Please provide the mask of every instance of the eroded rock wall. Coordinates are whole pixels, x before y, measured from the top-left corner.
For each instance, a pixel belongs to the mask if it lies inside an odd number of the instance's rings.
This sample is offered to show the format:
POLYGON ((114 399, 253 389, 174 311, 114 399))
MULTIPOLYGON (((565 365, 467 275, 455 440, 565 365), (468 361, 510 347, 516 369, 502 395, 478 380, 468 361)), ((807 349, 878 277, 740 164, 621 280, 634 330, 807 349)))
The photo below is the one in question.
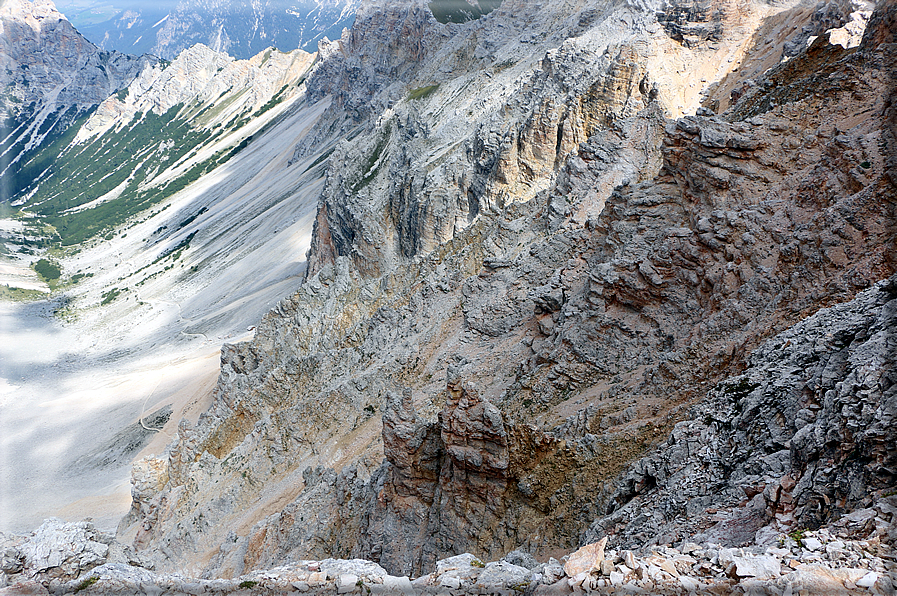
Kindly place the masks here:
MULTIPOLYGON (((675 489, 655 521, 627 517, 627 498, 670 490, 638 461, 669 468, 668 480, 692 472, 649 451, 661 439, 707 434, 712 460, 742 456, 710 441, 710 433, 741 432, 792 412, 764 406, 700 427, 676 427, 700 400, 719 397, 774 359, 802 359, 807 350, 764 356, 764 342, 825 307, 850 299, 895 271, 895 188, 889 170, 894 152, 892 96, 895 61, 884 7, 859 49, 817 45, 767 74, 769 97, 748 95, 722 117, 708 113, 667 121, 660 93, 631 113, 622 111, 596 123, 574 154, 565 156, 545 191, 480 212, 425 254, 406 255, 367 227, 390 221, 378 210, 395 196, 372 177, 369 201, 325 193, 318 216, 317 273, 262 321, 252 342, 224 348, 215 402, 194 429, 184 425, 161 463, 145 467, 169 478, 163 489, 139 476, 137 505, 124 525, 162 568, 200 561, 209 574, 233 575, 296 557, 366 556, 405 573, 456 549, 491 558, 519 545, 542 557, 568 550, 598 528, 630 541, 656 529, 672 539, 708 529, 677 522, 683 510, 711 520, 700 490, 682 503, 675 489)), ((762 476, 787 468, 811 484, 824 481, 813 466, 834 455, 794 446, 783 455, 782 440, 750 436, 774 457, 758 463, 746 456, 761 492, 779 490, 762 476)), ((857 498, 823 510, 798 494, 780 524, 803 523, 862 504, 857 498)), ((893 481, 869 468, 853 475, 867 491, 893 481)), ((408 168, 374 160, 384 183, 406 177, 408 168)), ((836 365, 819 389, 832 390, 857 367, 836 365)), ((730 472, 731 491, 719 491, 726 508, 749 493, 730 472)), ((821 361, 848 357, 843 345, 824 341, 817 351, 821 361)), ((889 413, 886 382, 865 417, 889 413)), ((885 457, 870 439, 859 448, 871 462, 885 457)), ((827 474, 847 472, 857 460, 842 456, 827 474)), ((366 151, 377 144, 381 128, 355 142, 366 151)), ((402 151, 417 152, 425 141, 403 136, 402 151)), ((790 398, 794 405, 828 399, 813 393, 790 398)), ((854 423, 847 418, 830 418, 836 435, 854 423)), ((751 400, 779 399, 769 386, 751 400)), ((850 327, 874 327, 872 314, 850 327)), ((850 495, 834 487, 829 501, 850 495)), ((398 107, 381 120, 393 123, 398 107)), ((889 330, 886 316, 874 329, 889 330)))

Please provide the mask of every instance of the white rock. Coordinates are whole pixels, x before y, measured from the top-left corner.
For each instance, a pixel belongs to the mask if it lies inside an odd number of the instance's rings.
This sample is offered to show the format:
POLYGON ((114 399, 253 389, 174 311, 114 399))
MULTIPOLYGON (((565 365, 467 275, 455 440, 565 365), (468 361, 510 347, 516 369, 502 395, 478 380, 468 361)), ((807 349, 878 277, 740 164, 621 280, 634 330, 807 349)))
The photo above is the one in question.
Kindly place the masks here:
POLYGON ((835 541, 831 541, 827 546, 826 544, 826 550, 831 549, 843 550, 845 548, 845 544, 843 541, 837 540, 833 540, 835 541))
POLYGON ((358 575, 345 573, 338 576, 336 584, 338 594, 342 594, 352 592, 357 588, 357 584, 359 580, 358 575))
POLYGON ((387 575, 387 571, 376 563, 361 559, 327 559, 320 562, 320 569, 330 577, 337 577, 342 574, 349 574, 364 577, 376 576, 381 577, 387 575))
POLYGON ((477 584, 489 587, 507 586, 518 585, 529 581, 531 574, 529 569, 503 561, 488 563, 479 575, 477 579, 477 584))
POLYGON ((680 575, 678 579, 680 584, 682 588, 689 592, 695 591, 702 587, 700 583, 696 580, 688 576, 680 575))
POLYGON ((856 582, 856 586, 871 589, 879 578, 879 574, 873 571, 868 573, 856 582))
POLYGON ((750 577, 761 578, 778 577, 781 572, 781 566, 779 561, 776 557, 768 555, 762 555, 750 557, 732 557, 735 564, 735 575, 739 577, 750 577))
POLYGON ((308 583, 303 581, 291 582, 294 589, 300 592, 306 592, 310 590, 310 587, 308 583))
POLYGON ((874 509, 870 508, 856 510, 846 515, 845 519, 853 523, 862 523, 870 519, 874 518, 876 514, 874 509))
POLYGON ((822 547, 821 541, 816 538, 812 536, 808 536, 810 537, 802 538, 801 542, 804 548, 811 551, 816 551, 822 547))
POLYGON ((456 589, 460 588, 461 584, 461 580, 459 578, 448 575, 445 575, 440 578, 439 586, 451 589, 456 589))
POLYGON ((743 554, 740 549, 730 548, 722 548, 718 551, 717 558, 718 562, 720 566, 725 567, 729 564, 733 562, 735 557, 743 554))
MULTIPOLYGON (((383 577, 383 581, 381 585, 376 587, 381 587, 385 591, 392 593, 414 594, 414 590, 411 581, 408 577, 387 575, 383 577)), ((372 591, 377 591, 372 588, 372 591)))
POLYGON ((587 580, 588 574, 583 572, 575 575, 575 576, 568 578, 567 582, 570 587, 581 586, 583 582, 587 580))
POLYGON ((625 579, 625 575, 622 573, 617 571, 613 571, 609 576, 610 582, 612 586, 618 586, 622 585, 625 579))
POLYGON ((564 570, 560 563, 555 558, 550 558, 543 571, 545 583, 554 584, 564 577, 564 570))

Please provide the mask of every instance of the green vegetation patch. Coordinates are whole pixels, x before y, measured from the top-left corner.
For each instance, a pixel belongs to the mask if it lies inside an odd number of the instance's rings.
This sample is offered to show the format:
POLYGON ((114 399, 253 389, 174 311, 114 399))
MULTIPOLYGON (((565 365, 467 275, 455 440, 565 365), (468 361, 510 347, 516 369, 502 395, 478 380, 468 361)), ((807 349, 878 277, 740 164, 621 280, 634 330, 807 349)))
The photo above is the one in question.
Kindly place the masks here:
POLYGON ((92 273, 77 273, 73 275, 70 280, 70 283, 75 284, 79 283, 83 279, 89 278, 95 275, 92 273))
POLYGON ((426 86, 413 89, 409 92, 408 99, 411 100, 418 100, 425 99, 432 95, 439 87, 439 84, 435 84, 433 85, 426 86))
POLYGON ((102 296, 101 305, 105 306, 115 300, 119 296, 127 290, 127 288, 120 290, 117 288, 113 288, 103 293, 102 296))
POLYGON ((111 131, 87 143, 75 145, 70 143, 81 122, 77 123, 22 166, 13 195, 31 195, 23 206, 54 227, 63 245, 78 244, 96 235, 105 235, 137 213, 159 202, 185 187, 223 159, 226 155, 216 155, 215 163, 203 162, 162 187, 143 188, 151 172, 164 170, 211 137, 211 131, 194 130, 187 121, 176 117, 182 106, 178 105, 161 115, 152 113, 138 114, 130 124, 117 131, 111 131), (85 209, 73 210, 121 188, 117 197, 85 209))
POLYGON ((61 275, 61 269, 56 263, 44 258, 40 258, 33 266, 33 268, 46 282, 57 281, 61 275))
POLYGON ((267 103, 262 106, 253 114, 257 117, 263 114, 269 110, 283 101, 285 97, 284 94, 288 87, 288 85, 284 85, 267 103))
POLYGON ((85 579, 77 585, 75 589, 75 593, 82 591, 97 583, 99 578, 96 576, 92 576, 85 579))
POLYGON ((45 298, 47 294, 38 290, 25 289, 16 287, 11 287, 8 285, 0 285, 0 301, 13 302, 29 302, 39 300, 45 298))

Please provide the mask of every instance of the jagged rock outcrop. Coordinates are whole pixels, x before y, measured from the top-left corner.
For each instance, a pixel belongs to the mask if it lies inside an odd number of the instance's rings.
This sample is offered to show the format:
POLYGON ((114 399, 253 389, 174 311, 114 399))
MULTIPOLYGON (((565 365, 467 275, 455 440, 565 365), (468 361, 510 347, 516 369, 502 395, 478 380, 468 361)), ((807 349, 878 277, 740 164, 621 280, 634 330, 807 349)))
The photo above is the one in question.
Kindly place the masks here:
MULTIPOLYGON (((885 32, 889 8, 879 9, 859 48, 824 46, 824 39, 772 72, 722 117, 708 113, 667 121, 662 90, 654 96, 621 48, 591 56, 573 43, 566 60, 600 65, 579 94, 598 80, 613 81, 596 92, 595 120, 591 129, 583 123, 575 155, 553 153, 545 190, 515 198, 474 215, 459 210, 451 235, 403 254, 393 217, 407 216, 407 228, 423 239, 434 221, 389 185, 412 172, 456 168, 453 177, 431 177, 434 194, 447 179, 504 184, 492 166, 439 152, 446 162, 397 160, 441 139, 413 117, 411 101, 429 101, 421 110, 433 117, 443 82, 430 98, 410 101, 385 109, 381 124, 332 155, 341 171, 332 171, 318 215, 311 274, 301 289, 262 320, 252 343, 226 347, 214 404, 194 428, 183 427, 165 457, 170 482, 161 491, 140 498, 157 503, 154 516, 137 515, 141 546, 154 550, 160 567, 173 566, 178 559, 212 558, 208 573, 239 574, 253 568, 301 556, 371 556, 390 570, 421 569, 448 532, 477 556, 498 555, 519 546, 542 557, 577 546, 594 521, 634 494, 655 494, 657 477, 626 470, 676 427, 696 403, 737 386, 739 375, 762 355, 764 343, 822 308, 850 299, 896 270, 894 197, 897 196, 888 168, 893 154, 893 48, 885 32), (346 159, 357 148, 369 159, 362 172, 371 175, 363 194, 331 193, 351 176, 346 159), (510 427, 535 426, 549 453, 516 451, 510 427), (611 90, 634 88, 641 104, 621 110, 611 90), (476 385, 480 399, 456 387, 456 378, 476 385), (411 396, 388 397, 396 386, 411 386, 411 396)), ((817 456, 762 462, 771 469, 801 468, 817 456)), ((491 124, 518 109, 499 94, 491 124)), ((621 540, 653 526, 629 518, 621 540)), ((779 440, 750 437, 774 454, 784 450, 779 440)), ((886 475, 864 477, 864 487, 892 483, 886 475)), ((485 29, 506 6, 468 27, 485 29)), ((554 91, 520 98, 540 106, 554 91)), ((709 521, 703 500, 692 504, 700 520, 709 521)), ((688 526, 666 542, 708 529, 688 526)), ((808 501, 800 509, 809 524, 814 515, 808 501)), ((517 155, 534 150, 517 138, 517 155)), ((754 413, 777 417, 771 406, 754 413)), ((883 457, 870 442, 869 458, 883 457)), ((522 82, 546 80, 532 72, 522 82)), ((837 375, 850 376, 848 368, 837 368, 837 375)))
MULTIPOLYGON (((384 463, 382 486, 377 481, 369 490, 376 490, 376 500, 368 516, 366 535, 356 549, 366 557, 379 559, 386 567, 408 573, 419 574, 444 556, 462 550, 489 552, 506 551, 515 532, 506 533, 497 527, 509 518, 540 517, 532 510, 535 504, 515 486, 546 459, 563 458, 563 444, 534 428, 506 423, 500 410, 450 372, 444 407, 435 423, 425 424, 418 419, 408 390, 400 399, 394 395, 388 398, 383 420, 384 463)), ((521 530, 527 524, 521 520, 521 530)))
POLYGON ((43 144, 48 144, 105 99, 131 83, 140 73, 156 64, 158 59, 151 56, 138 57, 119 53, 102 51, 80 35, 56 8, 51 0, 9 0, 0 7, 0 86, 3 96, 0 106, 0 118, 9 120, 11 130, 4 140, 3 156, 0 160, 0 181, 5 190, 3 200, 10 200, 10 194, 31 181, 15 180, 21 165, 43 144))
POLYGON ((351 26, 358 0, 325 0, 317 2, 268 2, 230 1, 201 2, 194 0, 181 0, 168 14, 163 24, 154 33, 155 41, 151 52, 164 58, 172 59, 191 46, 201 43, 240 59, 247 59, 272 46, 287 51, 312 48, 321 38, 337 38, 345 27, 351 26))
POLYGON ((145 68, 155 63, 157 59, 147 56, 140 58, 116 52, 103 52, 80 35, 57 9, 51 0, 8 0, 0 10, 0 21, 2 25, 0 42, 0 84, 4 89, 5 98, 2 105, 7 115, 16 116, 23 110, 30 115, 48 106, 53 110, 57 106, 94 106, 125 86, 145 68))
MULTIPOLYGON (((853 510, 872 506, 876 496, 895 486, 894 418, 897 413, 897 349, 897 277, 890 277, 849 302, 820 311, 752 351, 745 373, 725 380, 710 392, 707 400, 676 425, 664 447, 639 461, 623 476, 610 502, 608 515, 597 520, 584 539, 610 535, 614 544, 628 548, 653 542, 659 544, 689 540, 733 546, 773 543, 777 533, 829 524, 853 510)), ((886 539, 897 540, 897 532, 886 539)))
POLYGON ((170 63, 145 69, 129 86, 124 96, 112 95, 105 99, 78 132, 77 140, 81 142, 114 128, 119 129, 130 122, 136 114, 150 111, 161 115, 176 106, 192 106, 185 111, 199 112, 198 106, 208 111, 214 110, 214 117, 199 120, 208 127, 223 124, 234 118, 246 117, 277 95, 280 100, 294 97, 297 93, 297 82, 307 71, 316 57, 301 50, 286 53, 273 49, 268 49, 247 60, 235 60, 225 53, 217 52, 200 43, 185 50, 170 63), (214 105, 220 101, 225 105, 214 105))

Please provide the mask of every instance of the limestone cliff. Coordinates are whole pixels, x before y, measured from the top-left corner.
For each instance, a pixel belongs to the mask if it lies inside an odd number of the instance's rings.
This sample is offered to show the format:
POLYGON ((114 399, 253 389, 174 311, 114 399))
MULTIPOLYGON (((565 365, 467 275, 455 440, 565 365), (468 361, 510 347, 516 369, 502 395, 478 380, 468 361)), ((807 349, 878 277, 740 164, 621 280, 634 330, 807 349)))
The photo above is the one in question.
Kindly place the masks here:
POLYGON ((61 133, 86 111, 129 84, 142 71, 156 63, 157 59, 149 56, 137 57, 119 53, 102 51, 81 36, 55 7, 51 0, 7 0, 0 8, 0 85, 4 97, 0 105, 0 117, 14 125, 4 135, 4 157, 0 174, 7 178, 15 174, 10 169, 25 153, 61 133))
POLYGON ((353 136, 331 154, 304 285, 263 318, 251 343, 224 346, 214 404, 193 428, 184 423, 166 454, 136 472, 133 510, 120 529, 163 569, 193 564, 223 577, 301 557, 363 556, 394 572, 421 572, 437 559, 465 550, 492 559, 520 546, 543 558, 605 532, 624 544, 649 538, 670 543, 708 530, 709 506, 735 509, 762 492, 764 514, 745 521, 745 537, 775 519, 785 528, 811 524, 864 504, 862 494, 894 485, 887 450, 891 404, 892 283, 863 294, 856 311, 819 310, 847 300, 895 272, 894 87, 893 2, 877 9, 860 47, 844 48, 821 38, 761 76, 721 115, 707 109, 677 119, 683 97, 695 109, 727 72, 730 56, 762 56, 751 27, 777 27, 813 13, 798 6, 675 6, 656 11, 626 5, 534 4, 521 0, 465 25, 439 25, 417 4, 359 12, 358 29, 327 49, 307 88, 335 99, 310 137, 342 131, 353 136), (703 91, 655 70, 662 52, 670 62, 719 69, 703 91), (650 450, 669 436, 692 449, 699 435, 709 442, 701 472, 678 450, 650 450), (725 490, 674 486, 679 477, 698 483, 705 477, 725 483, 725 490), (855 446, 848 454, 802 428, 815 428, 855 446), (395 64, 383 53, 372 63, 365 47, 401 48, 395 64), (651 520, 634 513, 647 497, 661 499, 651 520), (872 393, 853 380, 871 364, 872 393), (834 477, 847 480, 814 498, 810 493, 834 477), (869 407, 851 415, 841 406, 859 401, 869 407), (680 521, 683 512, 699 516, 696 525, 680 521), (423 32, 438 41, 418 46, 423 32), (842 313, 851 323, 825 322, 842 313))

